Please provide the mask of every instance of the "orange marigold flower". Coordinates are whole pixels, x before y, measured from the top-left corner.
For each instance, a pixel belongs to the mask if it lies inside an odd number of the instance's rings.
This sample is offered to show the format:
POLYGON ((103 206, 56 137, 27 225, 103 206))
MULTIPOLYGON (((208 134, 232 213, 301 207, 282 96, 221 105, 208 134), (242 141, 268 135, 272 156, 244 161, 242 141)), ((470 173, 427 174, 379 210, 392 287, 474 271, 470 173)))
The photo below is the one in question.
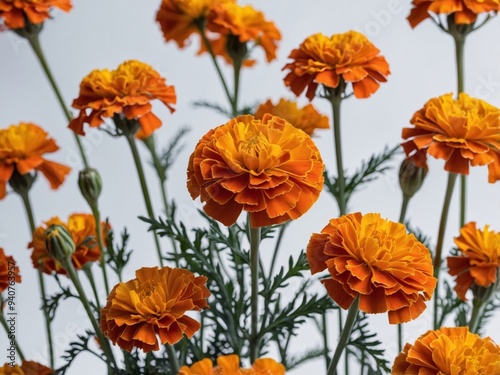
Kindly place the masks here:
POLYGON ((340 87, 344 91, 344 84, 351 82, 355 98, 367 98, 377 91, 380 86, 379 82, 386 82, 386 76, 390 74, 389 66, 384 57, 379 55, 379 50, 361 33, 354 31, 350 31, 342 34, 338 34, 328 37, 320 33, 310 36, 296 49, 292 50, 289 56, 293 61, 284 66, 283 70, 290 69, 284 80, 286 86, 290 87, 293 93, 298 96, 307 88, 306 97, 311 101, 314 97, 319 83, 330 88, 340 87))
POLYGON ((188 311, 199 311, 203 308, 209 308, 206 299, 211 295, 205 285, 207 280, 206 276, 196 276, 187 270, 165 267, 158 269, 158 267, 148 268, 144 267, 136 271, 136 278, 126 282, 121 282, 114 287, 107 299, 107 304, 101 311, 101 319, 100 323, 103 333, 124 350, 130 351, 135 347, 147 352, 159 349, 158 336, 162 344, 167 343, 171 345, 181 340, 185 333, 189 338, 200 328, 200 323, 184 314, 188 311))
POLYGON ((489 174, 488 179, 491 184, 500 179, 500 109, 493 106, 479 99, 472 98, 462 92, 457 99, 453 99, 452 94, 448 94, 429 100, 424 107, 415 113, 410 121, 414 128, 404 128, 402 134, 403 139, 408 140, 402 144, 407 156, 413 155, 416 151, 423 150, 436 158, 446 160, 445 171, 467 175, 469 171, 469 165, 474 166, 488 165, 489 174))
POLYGON ((413 0, 412 3, 413 7, 409 16, 408 19, 412 28, 416 27, 420 23, 424 20, 431 17, 431 13, 438 15, 449 15, 453 14, 455 24, 473 24, 480 13, 497 12, 500 10, 500 0, 413 0))
POLYGON ((192 198, 200 196, 202 202, 206 202, 203 208, 208 215, 228 226, 234 224, 243 210, 249 212, 251 227, 259 227, 282 223, 291 219, 296 219, 309 210, 319 196, 323 183, 323 161, 317 148, 310 137, 281 118, 266 113, 260 121, 249 115, 239 116, 225 124, 209 131, 199 142, 190 158, 187 173, 188 180, 187 185, 192 198))
POLYGON ((233 355, 219 356, 217 359, 217 366, 214 367, 211 360, 206 358, 193 364, 192 366, 182 366, 178 375, 220 375, 224 374, 231 375, 285 375, 285 367, 274 360, 269 358, 256 359, 254 363, 250 369, 246 369, 240 368, 240 361, 238 355, 232 354, 233 355))
MULTIPOLYGON (((57 217, 53 217, 35 230, 32 241, 27 247, 34 249, 31 256, 33 266, 37 268, 42 265, 42 272, 50 274, 54 271, 59 274, 67 274, 62 264, 57 260, 51 257, 46 248, 45 243, 45 230, 53 225, 62 225, 68 230, 75 244, 76 249, 72 256, 72 263, 76 270, 81 269, 86 263, 99 260, 101 256, 101 251, 97 242, 97 236, 94 216, 90 214, 84 214, 78 213, 70 215, 66 224, 57 217)), ((102 235, 105 239, 110 226, 103 222, 101 225, 102 235)))
POLYGON ((219 2, 228 0, 163 0, 157 15, 156 20, 160 25, 166 41, 174 40, 180 48, 183 48, 187 39, 194 33, 199 33, 197 24, 202 22, 208 15, 211 9, 219 2))
MULTIPOLYGON (((263 13, 256 10, 250 5, 242 6, 238 5, 235 1, 230 1, 226 0, 217 2, 208 15, 206 27, 209 31, 217 35, 210 40, 214 53, 225 58, 228 63, 232 63, 233 59, 232 55, 235 54, 245 58, 244 63, 245 66, 251 66, 256 61, 246 59, 247 48, 243 46, 248 42, 253 42, 257 45, 261 46, 265 52, 267 61, 270 62, 276 58, 277 43, 281 38, 281 34, 273 22, 266 20, 263 13), (236 40, 241 44, 235 43, 231 38, 236 40)), ((203 46, 201 52, 206 51, 203 46)))
POLYGON ((25 20, 27 19, 31 24, 40 24, 50 17, 50 11, 52 7, 56 7, 66 12, 68 12, 72 7, 70 0, 0 0, 0 19, 3 18, 6 26, 11 29, 23 28, 26 24, 25 20))
POLYGON ((488 337, 484 338, 470 332, 467 327, 443 327, 438 330, 430 331, 422 335, 413 344, 406 344, 403 351, 396 358, 392 370, 392 375, 429 374, 427 375, 454 374, 470 375, 475 374, 500 374, 500 347, 488 337))
POLYGON ((458 296, 464 301, 466 300, 466 293, 473 284, 483 287, 489 287, 497 281, 497 273, 500 266, 500 233, 490 230, 487 224, 483 230, 477 229, 475 222, 470 222, 460 229, 460 236, 456 237, 454 241, 462 255, 448 257, 447 262, 449 269, 449 274, 453 276, 457 276, 456 281, 455 290, 458 296))
MULTIPOLYGON (((4 249, 0 247, 0 293, 4 291, 10 285, 9 281, 15 281, 15 283, 21 283, 21 278, 19 269, 13 257, 12 256, 8 256, 4 253, 4 249)), ((1 312, 1 306, 0 307, 0 314, 1 312)))
POLYGON ((32 123, 20 123, 17 125, 13 125, 6 129, 0 129, 0 200, 4 198, 6 194, 6 184, 12 178, 14 173, 25 175, 34 170, 40 172, 46 177, 50 184, 52 189, 57 189, 63 182, 67 174, 70 172, 71 168, 58 163, 45 160, 43 156, 47 153, 52 153, 60 149, 55 142, 43 129, 32 123))
POLYGON ((152 100, 158 99, 168 107, 170 112, 174 111, 173 105, 176 101, 175 87, 166 85, 166 80, 150 66, 134 59, 123 63, 115 70, 94 70, 81 81, 79 97, 73 101, 72 107, 80 110, 79 116, 70 122, 69 127, 78 134, 84 135, 83 126, 86 122, 92 127, 98 127, 104 122, 104 118, 111 118, 116 114, 122 114, 128 120, 137 119, 141 129, 135 134, 139 138, 145 138, 152 134, 162 123, 160 119, 152 113, 152 100), (90 110, 88 116, 86 110, 90 110))
POLYGON ((280 99, 279 103, 275 106, 269 99, 264 103, 259 105, 254 117, 261 120, 265 113, 269 113, 275 116, 281 117, 290 123, 295 127, 302 130, 307 134, 311 136, 315 129, 325 129, 329 128, 329 120, 327 116, 320 114, 310 103, 302 108, 299 108, 296 102, 285 100, 287 99, 280 99))
POLYGON ((430 251, 411 234, 407 234, 405 226, 401 224, 382 219, 379 214, 369 214, 353 213, 331 220, 321 233, 312 235, 307 248, 307 256, 312 274, 328 269, 330 277, 322 280, 331 298, 342 308, 348 309, 355 298, 359 297, 359 309, 368 313, 382 313, 388 311, 389 321, 392 324, 407 322, 418 317, 426 308, 425 302, 430 299, 435 288, 437 280, 433 275, 433 268, 430 251))

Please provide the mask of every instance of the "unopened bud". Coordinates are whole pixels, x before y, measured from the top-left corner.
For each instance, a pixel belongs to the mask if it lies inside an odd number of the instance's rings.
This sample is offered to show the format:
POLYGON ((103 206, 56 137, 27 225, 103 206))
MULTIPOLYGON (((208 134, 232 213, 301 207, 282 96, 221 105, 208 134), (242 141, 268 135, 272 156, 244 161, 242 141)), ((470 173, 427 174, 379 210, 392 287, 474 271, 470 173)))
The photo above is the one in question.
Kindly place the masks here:
POLYGON ((79 173, 78 183, 81 193, 91 207, 93 207, 96 205, 102 189, 102 181, 98 171, 92 168, 86 168, 79 173))
POLYGON ((423 167, 420 167, 415 164, 415 161, 410 158, 406 158, 402 163, 399 172, 399 178, 400 186, 402 190, 405 197, 410 198, 419 190, 422 185, 424 180, 427 173, 427 168, 423 167))
POLYGON ((73 240, 71 235, 64 226, 60 225, 54 225, 45 230, 45 241, 46 249, 50 256, 55 259, 61 261, 66 258, 71 257, 75 250, 75 244, 73 240))

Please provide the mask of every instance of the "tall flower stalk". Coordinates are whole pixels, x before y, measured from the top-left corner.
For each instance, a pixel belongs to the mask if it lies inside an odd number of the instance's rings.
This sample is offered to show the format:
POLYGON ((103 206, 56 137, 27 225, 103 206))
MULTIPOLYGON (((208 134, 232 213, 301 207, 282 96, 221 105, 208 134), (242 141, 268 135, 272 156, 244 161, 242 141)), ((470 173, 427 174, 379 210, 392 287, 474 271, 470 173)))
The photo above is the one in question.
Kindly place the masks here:
POLYGON ((253 364, 259 355, 258 351, 259 347, 259 292, 259 249, 261 238, 261 228, 250 228, 250 259, 251 281, 251 325, 249 345, 250 357, 250 362, 253 364))

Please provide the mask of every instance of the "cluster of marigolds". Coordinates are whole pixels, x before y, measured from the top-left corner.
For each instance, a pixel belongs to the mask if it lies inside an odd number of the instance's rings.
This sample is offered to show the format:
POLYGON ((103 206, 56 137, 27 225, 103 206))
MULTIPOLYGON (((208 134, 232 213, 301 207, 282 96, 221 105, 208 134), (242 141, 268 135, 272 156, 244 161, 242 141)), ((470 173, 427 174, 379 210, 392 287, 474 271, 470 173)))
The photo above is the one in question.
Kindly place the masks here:
MULTIPOLYGON (((87 310, 109 370, 119 373, 120 366, 110 343, 129 353, 136 347, 146 353, 165 347, 167 351, 185 336, 191 338, 200 328, 200 321, 185 313, 208 308, 207 278, 184 269, 166 267, 157 236, 154 232, 160 266, 136 270, 136 278, 111 287, 107 285, 106 240, 111 225, 101 220, 98 203, 102 183, 96 169, 90 167, 78 137, 85 136, 85 125, 98 128, 107 122, 107 131, 127 140, 137 169, 149 218, 155 218, 136 143, 144 142, 155 160, 154 134, 163 123, 152 111, 152 101, 159 100, 173 112, 176 101, 175 89, 149 65, 132 59, 113 69, 93 70, 81 82, 79 95, 71 105, 80 112, 73 118, 60 99, 86 166, 79 176, 79 187, 93 214, 74 214, 62 221, 57 215, 36 226, 29 196, 39 171, 55 190, 63 183, 71 168, 46 159, 46 155, 60 149, 54 140, 35 123, 21 123, 0 129, 0 200, 16 193, 23 201, 33 234, 29 246, 33 266, 42 278, 55 274, 66 275, 72 282, 87 310), (109 297, 96 320, 79 279, 87 276, 92 284, 92 269, 100 267, 109 297)), ((338 114, 341 102, 351 96, 362 99, 373 95, 390 74, 389 63, 362 33, 350 31, 330 36, 319 33, 308 37, 290 53, 283 82, 297 97, 304 93, 310 101, 320 97, 332 103, 337 169, 339 217, 331 219, 321 231, 311 235, 306 252, 312 274, 327 271, 321 281, 335 303, 355 318, 358 310, 369 314, 388 313, 389 324, 402 324, 420 316, 433 296, 437 300, 445 221, 439 230, 438 244, 432 252, 401 223, 389 221, 374 213, 347 213, 338 114)), ((187 166, 187 188, 193 199, 200 198, 206 214, 228 227, 235 224, 245 210, 253 235, 262 228, 300 218, 317 200, 324 186, 324 161, 310 135, 317 129, 329 128, 329 118, 318 113, 310 103, 302 108, 283 98, 276 104, 268 100, 251 114, 242 114, 238 105, 238 80, 232 89, 220 74, 221 83, 231 109, 231 120, 209 131, 197 144, 187 166)), ((455 242, 457 253, 446 258, 449 275, 456 276, 455 292, 465 302, 469 291, 474 300, 469 327, 439 327, 422 334, 413 344, 406 344, 392 366, 392 374, 500 374, 500 346, 476 333, 480 316, 499 288, 500 233, 465 222, 455 242)), ((401 168, 400 179, 406 204, 419 188, 427 171, 426 155, 443 160, 449 175, 447 197, 451 197, 457 176, 467 176, 470 166, 487 166, 489 183, 500 180, 500 109, 462 92, 463 71, 458 70, 458 92, 430 99, 410 120, 412 126, 402 129, 403 147, 407 157, 401 168)), ((255 65, 248 52, 261 47, 268 62, 274 60, 281 31, 259 11, 231 0, 163 0, 156 17, 165 38, 183 48, 189 39, 199 37, 200 53, 209 53, 220 75, 219 59, 229 65, 239 77, 241 69, 255 65)), ((500 11, 499 0, 414 0, 409 20, 412 28, 428 17, 453 38, 457 50, 464 47, 465 38, 500 11)), ((38 37, 53 7, 70 11, 70 0, 0 0, 0 17, 8 29, 27 39, 39 59, 44 59, 38 37)), ((214 359, 208 358, 189 365, 173 361, 171 368, 182 375, 237 374, 285 374, 285 367, 272 359, 251 357, 250 367, 242 367, 239 356, 231 354, 214 359)), ((0 374, 54 374, 54 358, 42 365, 23 357, 22 342, 6 332, 21 361, 3 365, 0 374)), ((0 248, 0 292, 7 291, 15 260, 0 248)), ((341 339, 327 374, 334 374, 344 343, 341 339)), ((42 310, 47 310, 45 291, 41 282, 42 310)), ((46 315, 46 327, 50 347, 50 320, 46 315)), ((21 282, 20 270, 15 266, 16 282, 21 282)), ((7 297, 1 296, 0 303, 5 308, 7 297)))

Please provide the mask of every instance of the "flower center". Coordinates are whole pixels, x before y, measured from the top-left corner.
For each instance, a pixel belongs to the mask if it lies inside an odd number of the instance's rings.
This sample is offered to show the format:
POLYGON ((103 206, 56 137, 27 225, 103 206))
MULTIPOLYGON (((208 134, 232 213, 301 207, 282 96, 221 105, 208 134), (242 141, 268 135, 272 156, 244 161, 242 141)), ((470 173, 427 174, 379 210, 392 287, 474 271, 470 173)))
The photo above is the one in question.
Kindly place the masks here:
POLYGON ((258 157, 262 153, 266 151, 270 148, 269 140, 261 134, 253 135, 249 137, 243 142, 240 145, 240 151, 249 154, 247 155, 258 157))

